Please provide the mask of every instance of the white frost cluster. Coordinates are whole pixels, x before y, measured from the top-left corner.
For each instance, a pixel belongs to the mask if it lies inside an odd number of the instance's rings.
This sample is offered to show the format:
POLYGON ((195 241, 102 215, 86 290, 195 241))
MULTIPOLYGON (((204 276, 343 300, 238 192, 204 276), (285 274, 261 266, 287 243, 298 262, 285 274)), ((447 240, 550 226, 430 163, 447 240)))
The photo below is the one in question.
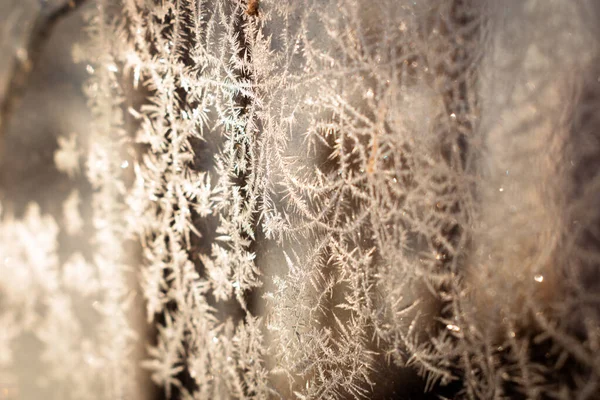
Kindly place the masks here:
POLYGON ((54 160, 56 168, 61 172, 66 173, 69 177, 73 177, 78 174, 80 169, 79 164, 80 152, 77 148, 77 134, 72 134, 67 137, 58 137, 58 143, 59 147, 54 154, 54 160))
MULTIPOLYGON (((588 398, 598 391, 600 368, 597 286, 597 230, 595 170, 585 166, 583 154, 599 155, 593 114, 599 92, 584 86, 594 73, 599 39, 590 15, 599 15, 594 2, 482 1, 232 0, 161 1, 100 1, 94 26, 104 42, 102 61, 94 69, 110 76, 103 87, 121 102, 126 86, 144 97, 122 104, 130 112, 130 140, 122 144, 135 153, 133 185, 123 192, 128 229, 140 239, 145 259, 141 271, 149 319, 159 326, 158 341, 144 364, 169 397, 208 399, 231 398, 371 398, 401 392, 412 383, 393 378, 411 367, 424 378, 422 391, 435 390, 459 398, 588 398)), ((91 153, 92 175, 111 173, 105 161, 117 153, 91 153)), ((113 181, 97 180, 100 191, 114 187, 113 181)), ((125 127, 113 116, 113 131, 125 127)))
MULTIPOLYGON (((74 357, 94 350, 112 390, 108 398, 127 398, 132 334, 127 317, 127 267, 123 265, 125 239, 139 241, 143 260, 136 272, 143 290, 148 320, 158 328, 143 365, 170 399, 295 399, 389 398, 431 391, 442 398, 495 399, 520 398, 593 399, 600 390, 600 190, 599 87, 600 9, 592 0, 510 0, 499 2, 488 0, 96 0, 84 53, 91 77, 86 89, 93 116, 86 171, 94 190, 95 270, 77 253, 58 271, 52 252, 53 229, 32 210, 30 223, 47 224, 46 236, 26 239, 37 251, 23 250, 36 274, 11 269, 15 284, 40 285, 29 293, 54 292, 40 337, 42 341, 71 320, 57 286, 89 296, 101 292, 105 347, 78 349, 55 347, 45 357, 54 362, 63 351, 74 357)), ((21 313, 1 318, 25 318, 34 322, 0 324, 0 328, 37 324, 35 306, 2 285, 21 313)), ((19 332, 0 332, 0 362, 11 362, 6 342, 19 332)), ((61 149, 56 162, 64 171, 76 171, 72 159, 61 149)), ((75 214, 68 217, 74 233, 81 229, 75 214)), ((76 208, 74 194, 67 208, 76 208)), ((65 140, 60 148, 74 148, 65 140)))
POLYGON ((0 384, 4 398, 31 398, 44 392, 50 398, 110 399, 115 383, 111 371, 113 354, 109 353, 111 339, 105 335, 106 328, 112 325, 112 317, 105 314, 102 308, 107 302, 108 290, 100 281, 97 267, 87 262, 80 253, 75 253, 61 266, 58 255, 58 226, 52 217, 41 214, 39 206, 31 203, 22 219, 4 215, 0 224, 0 298, 2 309, 0 316, 0 384))

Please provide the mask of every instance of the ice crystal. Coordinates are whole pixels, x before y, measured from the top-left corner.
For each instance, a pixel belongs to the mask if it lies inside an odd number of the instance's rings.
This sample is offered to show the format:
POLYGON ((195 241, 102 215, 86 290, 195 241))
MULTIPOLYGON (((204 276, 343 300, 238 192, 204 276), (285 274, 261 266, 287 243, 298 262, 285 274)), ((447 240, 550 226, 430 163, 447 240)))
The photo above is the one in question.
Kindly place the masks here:
POLYGON ((56 167, 58 170, 67 174, 71 177, 74 177, 80 171, 79 162, 80 152, 77 147, 77 134, 72 134, 67 137, 59 137, 58 140, 59 147, 54 154, 54 159, 56 167))
MULTIPOLYGON (((586 239, 591 226, 570 236, 564 224, 579 203, 591 201, 595 179, 585 181, 587 200, 577 200, 561 192, 573 173, 561 160, 570 151, 564 144, 588 122, 569 127, 579 111, 577 101, 590 101, 578 90, 564 106, 557 100, 575 86, 575 65, 563 59, 590 48, 577 70, 592 70, 598 38, 572 21, 588 21, 578 11, 592 7, 590 1, 575 5, 553 0, 549 6, 533 1, 503 5, 482 1, 274 1, 209 0, 144 2, 125 0, 112 3, 99 1, 96 28, 104 39, 103 59, 92 68, 145 95, 142 101, 125 105, 135 120, 135 182, 125 195, 131 227, 143 245, 145 261, 141 273, 150 319, 159 323, 158 343, 149 350, 148 369, 170 397, 175 391, 186 398, 333 398, 385 396, 386 372, 412 367, 425 378, 424 390, 441 389, 454 381, 455 396, 473 398, 569 396, 596 392, 598 383, 597 304, 574 312, 596 285, 586 285, 579 274, 595 274, 595 246, 586 239), (580 246, 593 246, 568 269, 566 256, 580 246), (556 30, 569 28, 569 36, 552 42, 556 30), (519 27, 519 44, 509 35, 513 25, 519 27)), ((110 174, 106 161, 111 154, 94 150, 88 162, 96 172, 110 174)), ((120 117, 111 128, 119 130, 120 117)))
POLYGON ((78 190, 73 190, 63 204, 63 213, 65 228, 66 232, 70 235, 75 235, 81 233, 83 225, 83 220, 79 211, 80 203, 80 198, 78 190))
MULTIPOLYGON (((115 361, 121 359, 120 355, 107 353, 115 337, 108 340, 106 328, 116 323, 99 309, 93 310, 93 304, 109 305, 112 290, 98 280, 98 268, 87 261, 77 252, 62 266, 58 260, 58 226, 52 217, 41 214, 39 207, 30 203, 22 220, 5 215, 0 226, 1 250, 0 272, 3 277, 0 292, 3 307, 0 346, 2 353, 0 360, 0 379, 4 396, 22 396, 30 399, 37 392, 33 388, 51 387, 50 398, 63 398, 59 393, 69 393, 68 398, 83 398, 94 399, 110 398, 116 389, 111 370, 115 361), (43 372, 31 367, 32 362, 45 366, 43 372), (22 348, 28 349, 26 358, 17 351, 22 348)), ((122 338, 123 331, 117 337, 122 338)))
MULTIPOLYGON (((138 269, 148 320, 158 328, 143 365, 168 398, 201 399, 293 398, 304 399, 384 398, 415 391, 453 398, 594 398, 600 384, 598 269, 598 120, 598 6, 591 1, 382 0, 376 1, 336 0, 97 0, 90 14, 89 41, 78 49, 90 77, 86 89, 93 115, 86 159, 87 176, 93 188, 94 261, 75 252, 58 272, 52 245, 54 227, 32 210, 31 223, 43 224, 48 237, 23 237, 19 244, 38 248, 24 250, 42 292, 59 293, 58 285, 83 297, 100 296, 101 336, 111 339, 98 348, 83 340, 75 350, 65 341, 43 352, 44 360, 57 364, 62 352, 74 357, 86 352, 88 364, 111 372, 106 381, 112 398, 127 398, 129 362, 120 355, 130 352, 124 240, 139 242, 143 260, 138 269), (401 379, 414 371, 422 380, 401 379)), ((61 335, 80 336, 67 296, 48 296, 49 314, 36 332, 46 343, 61 335)), ((7 297, 21 312, 0 317, 36 322, 35 297, 27 302, 7 285, 7 297)), ((71 175, 78 169, 75 141, 61 139, 56 166, 71 175)), ((75 191, 64 206, 69 234, 81 232, 75 191)), ((12 321, 0 330, 0 351, 18 333, 12 321)), ((33 285, 27 272, 10 269, 15 287, 33 285)), ((75 371, 76 360, 67 359, 62 367, 75 371)), ((9 363, 13 354, 0 352, 0 362, 9 363)))

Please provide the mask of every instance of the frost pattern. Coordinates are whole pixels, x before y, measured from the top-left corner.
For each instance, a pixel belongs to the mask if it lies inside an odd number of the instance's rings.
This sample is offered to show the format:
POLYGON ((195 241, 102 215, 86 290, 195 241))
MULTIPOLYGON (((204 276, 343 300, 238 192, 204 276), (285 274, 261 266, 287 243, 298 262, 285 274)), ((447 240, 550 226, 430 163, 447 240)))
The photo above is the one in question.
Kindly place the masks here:
POLYGON ((68 235, 75 235, 81 233, 83 226, 83 220, 79 211, 81 201, 78 190, 73 190, 63 204, 63 214, 65 229, 68 235))
POLYGON ((38 206, 31 202, 21 220, 4 214, 0 228, 0 272, 2 279, 0 290, 3 311, 0 317, 2 324, 0 331, 0 381, 6 398, 32 397, 36 392, 32 388, 37 387, 52 398, 75 398, 98 399, 111 398, 116 382, 112 374, 115 355, 109 352, 113 340, 121 340, 123 332, 109 338, 107 327, 113 325, 112 316, 108 319, 103 308, 110 304, 111 289, 102 282, 100 268, 88 262, 77 252, 62 266, 58 256, 58 226, 50 215, 42 215, 38 206), (36 369, 36 364, 43 367, 41 371, 36 369))
MULTIPOLYGON (((97 190, 96 204, 101 285, 118 283, 118 237, 133 232, 141 242, 145 261, 141 273, 149 320, 158 325, 158 337, 144 364, 169 398, 281 398, 324 399, 387 396, 379 387, 405 367, 414 368, 425 379, 424 390, 447 391, 455 398, 593 398, 600 383, 598 312, 597 180, 595 169, 584 164, 598 155, 594 113, 599 96, 588 84, 595 79, 598 40, 590 15, 598 15, 593 2, 539 1, 514 2, 450 1, 263 0, 249 5, 242 0, 98 1, 92 31, 90 100, 97 118, 88 159, 89 178, 97 190), (134 179, 128 189, 123 160, 133 156, 134 179)), ((121 288, 116 287, 105 314, 122 318, 121 288)))
POLYGON ((58 170, 69 175, 69 177, 73 177, 78 174, 80 170, 79 163, 80 152, 77 149, 77 137, 74 133, 67 137, 59 137, 58 139, 59 149, 57 149, 54 155, 54 159, 56 167, 58 170))

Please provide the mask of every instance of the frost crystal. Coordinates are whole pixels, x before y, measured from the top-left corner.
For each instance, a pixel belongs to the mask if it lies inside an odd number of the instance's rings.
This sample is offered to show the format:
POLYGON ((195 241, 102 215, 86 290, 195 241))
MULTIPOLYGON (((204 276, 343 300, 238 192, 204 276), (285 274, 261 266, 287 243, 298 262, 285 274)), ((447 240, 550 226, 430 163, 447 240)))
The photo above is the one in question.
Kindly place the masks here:
POLYGON ((83 220, 81 216, 79 211, 80 203, 80 198, 78 190, 73 190, 63 204, 63 211, 64 221, 66 232, 70 235, 75 235, 80 233, 83 226, 83 220))
MULTIPOLYGON (((103 61, 92 67, 124 82, 146 96, 137 104, 125 104, 136 121, 135 184, 125 195, 131 227, 143 245, 145 263, 141 271, 149 318, 160 325, 158 339, 145 364, 169 396, 178 393, 187 398, 367 398, 390 395, 387 376, 412 367, 424 378, 424 390, 444 390, 453 381, 454 397, 483 398, 571 396, 595 392, 600 381, 599 354, 595 347, 598 322, 597 305, 571 312, 592 293, 578 274, 593 273, 592 255, 576 259, 571 270, 562 255, 587 244, 584 231, 572 237, 557 220, 569 220, 576 202, 561 190, 573 172, 559 162, 570 151, 562 143, 584 125, 569 128, 586 96, 573 88, 575 73, 568 55, 594 52, 580 59, 579 70, 592 70, 598 39, 572 21, 587 21, 576 6, 556 0, 548 6, 529 1, 504 7, 487 1, 276 1, 213 0, 144 2, 127 0, 98 6, 107 12, 95 26, 106 38, 103 61), (549 42, 555 31, 569 28, 570 37, 549 42), (561 106, 557 100, 566 89, 574 103, 561 106), (519 27, 519 44, 510 34, 513 25, 519 27)), ((103 174, 110 154, 93 150, 89 164, 103 174)))
POLYGON ((79 162, 80 153, 77 148, 77 134, 72 134, 68 137, 58 137, 58 143, 59 147, 54 154, 54 159, 56 167, 58 170, 67 174, 71 177, 74 177, 80 171, 79 162))
MULTIPOLYGON (((124 243, 138 242, 143 262, 135 268, 143 292, 147 320, 158 328, 142 364, 169 399, 311 399, 390 398, 399 394, 432 392, 442 398, 494 399, 517 398, 593 398, 600 390, 599 178, 600 143, 598 139, 600 7, 591 1, 384 0, 372 1, 342 0, 97 0, 89 15, 89 43, 79 49, 90 77, 86 90, 93 115, 85 167, 93 190, 94 260, 75 252, 60 269, 54 252, 55 228, 33 208, 24 223, 47 225, 37 233, 9 219, 6 225, 20 234, 18 256, 6 249, 5 266, 15 286, 1 287, 19 312, 0 316, 0 363, 11 363, 10 341, 24 329, 31 329, 49 345, 61 336, 82 337, 70 301, 58 288, 98 300, 102 343, 64 341, 47 347, 43 359, 59 365, 60 354, 86 358, 87 366, 108 372, 109 398, 128 398, 131 361, 121 356, 131 350, 124 243), (26 301, 17 293, 23 289, 51 295, 26 301), (8 268, 16 257, 25 257, 32 270, 8 268), (47 302, 48 317, 42 318, 33 303, 47 302)), ((58 168, 72 175, 78 170, 78 152, 73 138, 61 140, 55 159, 58 168)), ((64 205, 69 234, 81 231, 75 191, 64 205)), ((74 375, 78 360, 67 359, 61 366, 74 375)))

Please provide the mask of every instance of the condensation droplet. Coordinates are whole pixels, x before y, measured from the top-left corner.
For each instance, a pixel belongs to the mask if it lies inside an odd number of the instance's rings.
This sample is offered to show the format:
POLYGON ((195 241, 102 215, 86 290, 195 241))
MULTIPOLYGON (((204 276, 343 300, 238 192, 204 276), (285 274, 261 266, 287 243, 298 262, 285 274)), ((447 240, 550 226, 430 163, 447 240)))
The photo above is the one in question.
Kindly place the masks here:
POLYGON ((543 282, 544 279, 543 275, 539 275, 539 274, 534 276, 534 280, 539 283, 543 282))
POLYGON ((123 169, 126 169, 129 165, 128 161, 126 160, 124 160, 121 164, 121 166, 119 166, 123 169))

